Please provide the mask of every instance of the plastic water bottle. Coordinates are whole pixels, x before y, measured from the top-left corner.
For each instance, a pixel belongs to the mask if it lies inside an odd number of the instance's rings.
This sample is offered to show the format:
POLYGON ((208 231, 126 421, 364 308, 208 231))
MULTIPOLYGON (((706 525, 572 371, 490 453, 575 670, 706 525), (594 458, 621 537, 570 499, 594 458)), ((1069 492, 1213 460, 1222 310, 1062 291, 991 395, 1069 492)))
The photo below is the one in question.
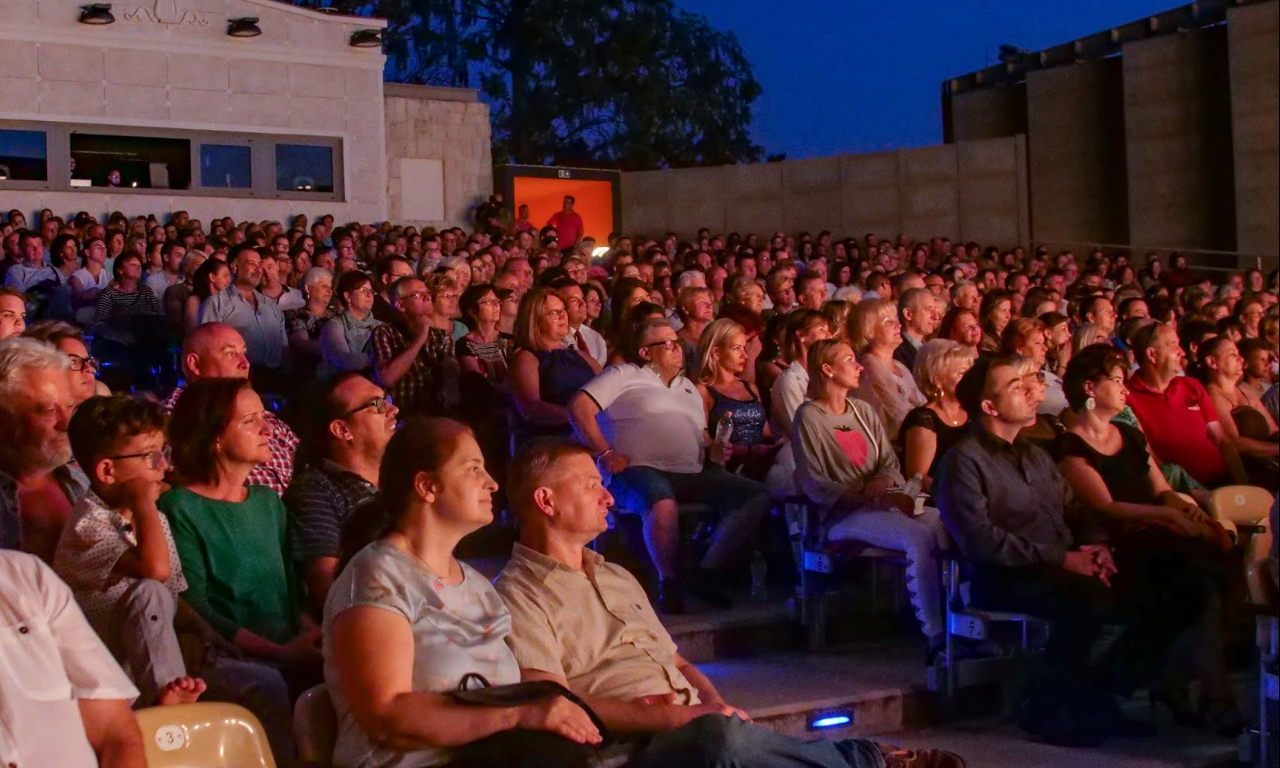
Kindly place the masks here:
POLYGON ((730 441, 733 433, 732 412, 726 412, 721 418, 717 427, 714 440, 723 450, 724 455, 722 459, 719 463, 727 466, 730 441))
POLYGON ((751 600, 758 602, 764 602, 768 599, 767 586, 767 564, 763 553, 758 550, 754 553, 750 566, 751 580, 751 600))

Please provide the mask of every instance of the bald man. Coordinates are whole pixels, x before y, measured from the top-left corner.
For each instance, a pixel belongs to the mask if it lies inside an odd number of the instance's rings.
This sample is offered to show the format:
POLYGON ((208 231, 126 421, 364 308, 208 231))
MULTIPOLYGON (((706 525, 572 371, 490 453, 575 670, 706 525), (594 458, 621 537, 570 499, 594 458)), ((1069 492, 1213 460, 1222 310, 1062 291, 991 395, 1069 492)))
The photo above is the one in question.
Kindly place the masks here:
MULTIPOLYGON (((184 376, 187 382, 211 378, 249 378, 250 365, 246 355, 246 342, 236 329, 227 324, 214 322, 198 326, 184 340, 180 358, 184 376)), ((273 429, 270 439, 271 460, 252 469, 246 480, 246 485, 265 485, 282 496, 293 477, 293 455, 300 441, 290 427, 268 410, 264 416, 273 429)), ((179 387, 161 404, 170 415, 184 389, 184 385, 179 387)))

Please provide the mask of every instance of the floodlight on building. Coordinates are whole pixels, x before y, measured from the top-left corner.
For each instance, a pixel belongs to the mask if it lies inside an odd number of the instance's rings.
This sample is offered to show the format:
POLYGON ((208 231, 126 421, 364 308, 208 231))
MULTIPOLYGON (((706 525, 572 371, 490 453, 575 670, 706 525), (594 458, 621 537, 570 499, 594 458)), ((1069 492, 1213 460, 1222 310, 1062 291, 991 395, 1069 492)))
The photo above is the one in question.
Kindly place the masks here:
POLYGON ((351 35, 349 43, 351 47, 362 48, 380 48, 383 43, 381 30, 372 29, 365 29, 356 31, 351 35))
POLYGON ((245 38, 257 37, 263 34, 262 30, 258 25, 259 17, 243 17, 229 20, 227 34, 232 37, 245 38))
POLYGON ((92 25, 107 25, 115 22, 115 18, 111 11, 112 4, 108 3, 93 3, 81 7, 81 11, 78 20, 80 23, 92 25))
POLYGON ((8 180, 11 174, 10 169, 6 166, 0 164, 0 181, 8 180))

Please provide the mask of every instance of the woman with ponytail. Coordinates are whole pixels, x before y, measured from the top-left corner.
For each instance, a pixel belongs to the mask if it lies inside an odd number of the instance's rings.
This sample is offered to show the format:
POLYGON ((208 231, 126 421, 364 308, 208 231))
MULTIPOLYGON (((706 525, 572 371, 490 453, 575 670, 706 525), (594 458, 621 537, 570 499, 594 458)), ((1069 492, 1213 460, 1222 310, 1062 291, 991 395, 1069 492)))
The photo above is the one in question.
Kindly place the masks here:
POLYGON ((564 698, 508 707, 468 706, 448 696, 468 676, 476 673, 495 686, 520 682, 519 667, 505 640, 511 629, 511 615, 487 578, 456 559, 453 552, 462 538, 492 521, 492 496, 498 485, 486 471, 481 450, 469 428, 448 418, 411 418, 389 441, 381 464, 378 496, 351 518, 344 531, 344 563, 326 601, 324 616, 325 677, 339 720, 333 763, 358 768, 443 765, 458 758, 457 749, 513 728, 549 732, 583 745, 597 743, 601 736, 585 711, 564 698))

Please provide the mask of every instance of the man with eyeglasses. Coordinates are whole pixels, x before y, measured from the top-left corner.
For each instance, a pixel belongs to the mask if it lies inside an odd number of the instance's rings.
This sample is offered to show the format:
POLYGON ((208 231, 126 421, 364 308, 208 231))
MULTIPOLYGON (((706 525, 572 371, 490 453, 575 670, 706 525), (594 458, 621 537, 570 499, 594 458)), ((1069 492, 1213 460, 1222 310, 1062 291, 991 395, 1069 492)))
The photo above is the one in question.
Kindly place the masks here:
POLYGON ((88 487, 87 478, 73 462, 66 430, 76 402, 68 377, 69 359, 51 346, 34 339, 18 337, 0 341, 0 457, 0 549, 22 549, 50 563, 58 538, 75 504, 88 487))
POLYGON ((344 372, 331 379, 318 394, 308 412, 315 415, 308 427, 306 461, 282 499, 291 516, 290 534, 291 554, 306 584, 312 606, 319 614, 335 577, 340 553, 340 538, 343 525, 361 505, 372 499, 377 490, 379 468, 386 445, 395 431, 398 409, 380 387, 358 373, 344 372))
POLYGON ((697 597, 718 607, 729 604, 724 592, 724 570, 741 561, 749 551, 753 536, 769 511, 770 501, 765 485, 728 473, 722 466, 724 448, 710 439, 702 397, 683 374, 683 347, 667 320, 655 317, 641 324, 635 356, 627 365, 612 366, 585 385, 569 404, 570 421, 581 440, 589 447, 611 479, 610 488, 622 511, 642 514, 646 545, 660 577, 656 603, 665 613, 684 613, 682 581, 697 597), (679 534, 678 503, 699 503, 713 506, 718 518, 714 535, 697 571, 682 580, 677 565, 679 534))
POLYGON ((439 359, 428 344, 432 339, 432 297, 424 281, 414 277, 406 277, 396 281, 390 290, 396 315, 393 320, 374 329, 370 344, 376 381, 384 387, 400 409, 407 413, 439 413, 442 408, 440 387, 441 375, 439 359))
MULTIPOLYGON (((251 373, 244 339, 235 328, 223 323, 209 323, 198 326, 185 339, 180 353, 183 375, 188 383, 199 379, 224 377, 246 379, 251 373)), ((264 417, 273 430, 270 438, 271 460, 250 470, 245 485, 264 485, 283 495, 293 476, 293 455, 299 444, 298 438, 291 428, 272 412, 267 411, 264 417)), ((166 411, 171 414, 185 387, 178 386, 162 404, 166 411)))

